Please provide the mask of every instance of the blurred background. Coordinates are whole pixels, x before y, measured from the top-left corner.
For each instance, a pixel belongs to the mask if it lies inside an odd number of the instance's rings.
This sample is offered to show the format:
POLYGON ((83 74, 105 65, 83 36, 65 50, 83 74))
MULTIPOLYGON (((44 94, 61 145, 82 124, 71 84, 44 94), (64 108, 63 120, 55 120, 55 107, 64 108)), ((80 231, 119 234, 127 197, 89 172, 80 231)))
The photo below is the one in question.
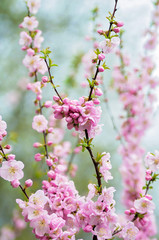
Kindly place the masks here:
MULTIPOLYGON (((22 62, 25 54, 21 49, 19 43, 19 38, 20 30, 18 26, 23 20, 27 13, 24 0, 0 0, 0 50, 1 54, 0 61, 0 114, 7 123, 8 127, 8 132, 7 143, 11 144, 17 160, 22 160, 25 164, 25 176, 23 182, 28 178, 33 178, 35 184, 31 191, 37 190, 41 185, 40 181, 45 176, 41 171, 41 165, 34 164, 34 155, 37 151, 32 146, 34 142, 39 141, 40 137, 31 127, 33 117, 35 112, 34 97, 32 93, 23 90, 23 83, 28 81, 28 73, 22 62)), ((72 98, 88 94, 88 89, 83 90, 80 86, 80 82, 84 81, 84 69, 80 66, 75 77, 70 77, 73 70, 76 66, 73 64, 74 60, 78 61, 84 53, 88 52, 93 46, 91 42, 85 40, 86 36, 91 35, 93 30, 93 24, 91 20, 91 10, 97 6, 99 7, 99 16, 98 21, 106 28, 108 24, 105 17, 108 15, 108 11, 112 11, 114 4, 113 0, 78 0, 46 0, 41 2, 41 7, 37 15, 39 22, 39 27, 42 31, 45 40, 43 44, 43 48, 50 46, 52 53, 52 57, 59 67, 54 69, 55 82, 60 85, 61 90, 65 88, 67 92, 72 98)), ((125 23, 124 28, 125 32, 123 38, 125 51, 129 53, 135 67, 138 63, 138 59, 143 50, 143 43, 142 36, 145 30, 150 24, 153 5, 151 0, 135 0, 131 1, 123 0, 119 0, 118 9, 116 15, 116 19, 125 23)), ((110 183, 117 189, 115 196, 117 213, 122 213, 124 209, 121 204, 121 198, 122 180, 118 169, 121 163, 121 158, 117 151, 120 142, 115 140, 116 135, 108 112, 103 102, 103 113, 101 123, 104 124, 102 135, 98 136, 94 141, 96 151, 101 152, 105 151, 111 153, 112 171, 114 178, 110 183)), ((15 198, 24 198, 18 189, 12 189, 9 183, 0 178, 0 227, 11 222, 13 211, 16 207, 15 198)), ((75 180, 75 185, 81 195, 87 193, 87 186, 89 182, 95 182, 96 180, 93 176, 94 170, 86 151, 77 156, 74 160, 78 166, 78 171, 75 180)), ((147 151, 154 152, 155 149, 159 150, 159 134, 158 123, 159 119, 158 102, 155 107, 156 108, 151 127, 147 132, 143 140, 142 144, 147 151)), ((117 94, 113 91, 109 89, 108 94, 111 110, 118 128, 120 125, 119 116, 122 110, 117 94)), ((159 205, 157 201, 159 198, 158 184, 156 184, 153 191, 154 200, 156 204, 156 218, 159 218, 159 205)), ((35 239, 28 227, 16 240, 35 239)), ((108 58, 107 63, 111 70, 118 61, 114 54, 110 54, 108 58)), ((109 86, 111 79, 112 70, 104 72, 104 78, 105 86, 109 86)), ((53 94, 51 90, 47 89, 47 99, 52 99, 53 94)), ((71 141, 74 147, 74 140, 68 132, 65 139, 71 141)), ((90 237, 81 233, 78 238, 90 239, 90 237)), ((156 52, 155 58, 157 63, 159 57, 156 52)))

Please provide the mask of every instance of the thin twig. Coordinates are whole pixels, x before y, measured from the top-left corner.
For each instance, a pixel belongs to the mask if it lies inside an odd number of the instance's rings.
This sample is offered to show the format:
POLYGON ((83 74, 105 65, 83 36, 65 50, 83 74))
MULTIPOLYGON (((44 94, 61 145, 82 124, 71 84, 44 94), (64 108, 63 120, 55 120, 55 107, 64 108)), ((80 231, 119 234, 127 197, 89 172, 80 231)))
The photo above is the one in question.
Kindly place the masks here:
POLYGON ((54 90, 59 98, 60 98, 60 99, 63 104, 63 99, 62 98, 58 92, 54 83, 52 79, 50 68, 46 59, 44 59, 45 62, 48 70, 50 81, 54 89, 54 90))

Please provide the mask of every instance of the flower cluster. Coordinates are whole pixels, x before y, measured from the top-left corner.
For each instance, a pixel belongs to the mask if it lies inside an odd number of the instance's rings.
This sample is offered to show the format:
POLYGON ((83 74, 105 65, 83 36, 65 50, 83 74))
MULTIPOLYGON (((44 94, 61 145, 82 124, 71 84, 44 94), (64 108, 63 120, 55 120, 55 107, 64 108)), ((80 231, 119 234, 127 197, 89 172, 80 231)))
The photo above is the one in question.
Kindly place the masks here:
POLYGON ((67 123, 67 128, 70 129, 75 128, 75 130, 79 132, 81 137, 85 136, 84 135, 83 131, 87 129, 89 137, 92 138, 98 133, 99 133, 101 129, 99 124, 101 113, 101 109, 100 107, 96 107, 93 101, 89 101, 89 102, 83 97, 80 98, 79 101, 75 100, 71 100, 67 98, 63 98, 63 104, 60 103, 58 97, 55 98, 57 99, 53 98, 55 99, 57 103, 53 105, 54 111, 54 115, 56 119, 60 119, 65 118, 65 119, 67 123))

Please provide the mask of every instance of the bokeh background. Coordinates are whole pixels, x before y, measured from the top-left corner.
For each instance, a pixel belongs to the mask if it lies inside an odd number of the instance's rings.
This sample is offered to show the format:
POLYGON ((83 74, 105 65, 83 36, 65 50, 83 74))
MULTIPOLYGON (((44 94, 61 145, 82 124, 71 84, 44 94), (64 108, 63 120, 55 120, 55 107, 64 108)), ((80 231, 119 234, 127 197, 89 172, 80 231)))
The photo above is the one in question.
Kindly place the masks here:
MULTIPOLYGON (((39 141, 39 135, 32 130, 31 125, 35 110, 33 103, 34 97, 32 93, 23 91, 21 87, 28 77, 28 72, 22 64, 22 60, 24 57, 24 52, 22 52, 18 43, 20 31, 18 26, 22 21, 27 12, 26 11, 24 0, 0 0, 0 101, 0 114, 7 123, 8 127, 8 134, 7 141, 11 144, 17 160, 22 160, 25 164, 25 176, 23 182, 28 178, 34 178, 34 187, 30 190, 33 191, 41 187, 40 181, 45 176, 41 171, 42 165, 34 164, 34 155, 36 151, 32 146, 35 141, 39 141)), ((92 48, 92 43, 85 40, 86 35, 92 34, 93 26, 91 19, 91 10, 98 5, 99 9, 99 15, 98 22, 101 22, 106 28, 107 24, 105 17, 109 11, 112 11, 114 4, 114 0, 68 0, 43 0, 37 16, 39 23, 39 27, 43 32, 44 39, 43 48, 50 46, 52 53, 52 57, 59 67, 54 70, 55 82, 61 86, 61 91, 65 89, 72 98, 85 94, 89 91, 81 89, 80 82, 84 80, 82 67, 80 67, 75 78, 71 81, 70 76, 72 72, 74 59, 86 52, 92 48)), ((144 31, 150 24, 153 5, 151 0, 128 0, 119 0, 118 9, 116 15, 116 19, 125 23, 124 28, 125 32, 123 37, 125 50, 131 57, 133 66, 137 66, 139 57, 142 53, 143 49, 143 41, 142 36, 144 31)), ((111 122, 110 117, 105 105, 103 103, 103 109, 102 122, 104 125, 102 134, 94 140, 95 151, 101 152, 105 151, 111 153, 111 158, 113 167, 112 174, 115 178, 109 183, 117 189, 115 196, 117 213, 121 213, 125 210, 121 204, 121 196, 122 182, 119 170, 121 159, 117 151, 119 144, 115 139, 116 135, 111 122)), ((0 178, 0 228, 5 224, 10 224, 13 210, 16 206, 15 199, 23 197, 21 193, 18 189, 12 189, 9 183, 0 178)), ((87 153, 82 153, 74 160, 78 165, 78 171, 74 182, 81 195, 87 193, 87 186, 90 181, 95 182, 96 180, 93 176, 94 170, 87 153)), ((147 151, 159 150, 159 116, 158 105, 158 101, 155 106, 155 113, 153 118, 151 127, 147 132, 143 140, 142 144, 147 151)), ((119 116, 122 110, 117 94, 109 88, 108 96, 112 113, 118 128, 120 125, 119 116)), ((159 186, 157 182, 152 192, 156 206, 156 220, 159 216, 159 186)), ((35 239, 29 227, 16 239, 18 240, 35 239)), ((117 62, 115 55, 111 54, 108 58, 107 63, 111 69, 117 62)), ((104 73, 104 78, 105 86, 109 86, 112 71, 111 70, 104 73)), ((65 140, 70 140, 74 146, 74 140, 68 132, 65 140)), ((47 89, 47 98, 52 99, 53 92, 47 89)), ((90 237, 81 233, 78 238, 90 239, 90 237)), ((154 56, 157 65, 159 62, 157 51, 154 56)))

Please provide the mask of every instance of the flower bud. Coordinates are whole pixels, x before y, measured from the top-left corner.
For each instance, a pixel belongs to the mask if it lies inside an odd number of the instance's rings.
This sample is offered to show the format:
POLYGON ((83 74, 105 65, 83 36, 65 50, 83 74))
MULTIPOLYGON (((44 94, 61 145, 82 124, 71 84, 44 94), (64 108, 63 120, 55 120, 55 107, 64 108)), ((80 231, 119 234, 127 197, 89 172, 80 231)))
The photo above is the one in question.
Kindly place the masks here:
POLYGON ((33 183, 34 182, 30 179, 29 179, 25 181, 25 186, 27 187, 31 187, 33 183))

